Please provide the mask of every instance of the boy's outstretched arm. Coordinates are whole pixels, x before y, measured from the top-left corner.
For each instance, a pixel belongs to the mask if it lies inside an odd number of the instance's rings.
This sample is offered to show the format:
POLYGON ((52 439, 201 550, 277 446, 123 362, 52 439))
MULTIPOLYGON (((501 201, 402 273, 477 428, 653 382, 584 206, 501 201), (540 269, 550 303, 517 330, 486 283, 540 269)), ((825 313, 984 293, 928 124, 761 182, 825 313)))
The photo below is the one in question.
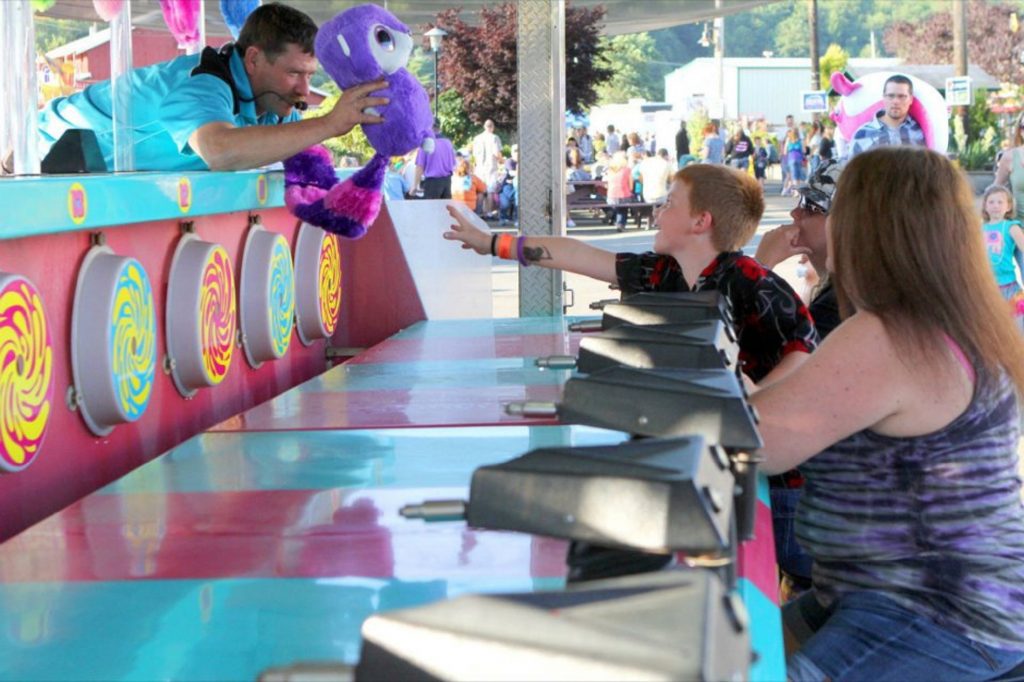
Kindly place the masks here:
MULTIPOLYGON (((610 283, 617 282, 615 254, 589 245, 579 240, 563 237, 530 237, 523 237, 523 257, 529 264, 581 274, 610 283)), ((459 206, 449 204, 448 211, 454 221, 450 230, 442 234, 445 239, 462 242, 462 248, 471 249, 482 255, 491 255, 492 235, 485 224, 478 216, 459 206)), ((517 259, 517 245, 513 246, 509 259, 517 259)))

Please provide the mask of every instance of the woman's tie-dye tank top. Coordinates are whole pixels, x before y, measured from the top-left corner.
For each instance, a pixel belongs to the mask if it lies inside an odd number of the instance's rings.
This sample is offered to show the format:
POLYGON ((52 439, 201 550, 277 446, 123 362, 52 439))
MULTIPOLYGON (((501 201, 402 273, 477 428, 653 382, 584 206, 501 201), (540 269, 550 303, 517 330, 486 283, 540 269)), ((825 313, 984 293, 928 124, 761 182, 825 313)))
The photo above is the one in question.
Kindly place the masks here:
POLYGON ((909 609, 983 644, 1008 649, 1024 649, 1024 510, 1018 466, 1019 413, 1015 388, 1006 376, 986 378, 980 371, 974 395, 967 409, 944 429, 925 436, 909 438, 889 437, 867 430, 854 434, 804 463, 800 468, 807 480, 797 518, 797 539, 814 558, 813 584, 827 607, 839 594, 866 590, 880 592, 909 609))

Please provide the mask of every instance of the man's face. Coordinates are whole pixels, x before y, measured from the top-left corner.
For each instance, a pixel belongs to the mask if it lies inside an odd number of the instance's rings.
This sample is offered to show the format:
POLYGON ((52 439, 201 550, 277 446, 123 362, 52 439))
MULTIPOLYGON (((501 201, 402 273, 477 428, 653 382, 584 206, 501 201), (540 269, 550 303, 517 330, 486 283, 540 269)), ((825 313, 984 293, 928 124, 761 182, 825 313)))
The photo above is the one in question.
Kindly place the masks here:
POLYGON ((890 82, 886 84, 883 95, 886 114, 889 119, 899 122, 906 118, 910 107, 913 102, 913 98, 910 84, 890 82))
POLYGON ((793 116, 789 115, 787 115, 785 119, 785 124, 787 128, 792 128, 794 124, 794 120, 793 116))
POLYGON ((798 234, 793 246, 802 246, 811 250, 810 259, 814 262, 825 257, 828 249, 826 223, 827 217, 825 213, 818 210, 802 201, 791 210, 790 214, 793 220, 793 224, 798 228, 798 234))
POLYGON ((259 112, 270 112, 282 117, 289 115, 295 101, 307 100, 310 92, 310 80, 316 69, 316 60, 314 55, 306 53, 296 44, 288 44, 285 50, 271 61, 263 51, 255 47, 250 47, 245 57, 246 66, 259 112))
POLYGON ((656 231, 653 249, 657 254, 670 254, 686 248, 691 229, 700 217, 692 215, 689 197, 689 187, 682 181, 673 181, 665 201, 660 208, 656 209, 654 215, 654 222, 656 231))
POLYGON ((493 121, 489 120, 486 120, 484 126, 485 131, 489 133, 493 133, 495 127, 493 121))

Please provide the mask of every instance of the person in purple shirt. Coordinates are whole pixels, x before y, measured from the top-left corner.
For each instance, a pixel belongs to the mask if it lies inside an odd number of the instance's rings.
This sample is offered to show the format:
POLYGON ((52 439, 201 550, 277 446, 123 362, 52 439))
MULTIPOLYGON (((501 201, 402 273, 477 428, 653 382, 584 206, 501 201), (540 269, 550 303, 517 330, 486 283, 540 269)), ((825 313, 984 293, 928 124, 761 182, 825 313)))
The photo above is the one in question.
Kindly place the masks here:
MULTIPOLYGON (((435 140, 435 150, 429 154, 420 149, 416 158, 416 177, 414 186, 420 190, 424 199, 451 199, 451 179, 456 163, 455 151, 451 142, 446 137, 438 136, 435 140)), ((413 193, 419 197, 418 192, 413 193)))

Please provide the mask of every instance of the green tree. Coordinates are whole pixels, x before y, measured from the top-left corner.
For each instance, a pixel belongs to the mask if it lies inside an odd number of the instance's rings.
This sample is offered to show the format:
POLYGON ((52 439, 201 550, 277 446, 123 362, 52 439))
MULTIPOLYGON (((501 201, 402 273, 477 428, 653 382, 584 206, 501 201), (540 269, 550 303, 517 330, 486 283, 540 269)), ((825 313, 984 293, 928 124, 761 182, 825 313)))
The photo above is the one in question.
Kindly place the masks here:
MULTIPOLYGON (((769 3, 749 12, 727 16, 724 20, 726 57, 761 57, 765 51, 774 52, 776 56, 781 56, 777 44, 777 35, 781 24, 786 21, 795 12, 792 0, 784 2, 769 3)), ((701 48, 702 56, 712 57, 713 48, 701 48)))
MULTIPOLYGON (((375 152, 362 130, 361 126, 357 125, 346 135, 329 139, 322 143, 334 154, 336 163, 342 156, 353 156, 358 158, 361 164, 367 162, 375 152)), ((303 118, 315 118, 325 115, 333 109, 340 96, 340 92, 332 82, 328 84, 334 87, 335 93, 326 98, 319 107, 307 111, 303 114, 303 118)))
MULTIPOLYGON (((456 149, 464 147, 470 143, 475 133, 475 127, 466 114, 462 98, 455 89, 446 89, 440 93, 438 100, 438 114, 440 133, 451 141, 456 149)), ((503 135, 501 139, 506 139, 503 135)))
POLYGON ((710 121, 707 112, 704 108, 700 108, 692 113, 687 122, 687 132, 690 144, 690 153, 698 157, 703 145, 704 135, 704 128, 710 121))
POLYGON ((600 42, 600 62, 613 73, 612 78, 597 87, 598 104, 619 103, 627 102, 631 98, 640 98, 652 101, 659 101, 663 99, 663 80, 655 76, 651 62, 656 60, 657 54, 654 39, 646 33, 620 35, 609 38, 602 38, 600 42))
POLYGON ((415 46, 411 54, 406 69, 419 80, 419 81, 428 92, 432 92, 434 71, 433 53, 429 50, 425 49, 421 46, 415 46))
POLYGON ((45 53, 89 34, 89 23, 75 20, 56 19, 48 17, 35 16, 35 39, 36 49, 40 52, 45 53))
POLYGON ((968 108, 969 129, 973 140, 977 138, 984 133, 989 127, 999 131, 1000 125, 1000 119, 999 115, 993 112, 990 107, 988 101, 987 92, 983 89, 979 88, 974 90, 974 99, 972 103, 968 108))
POLYGON ((702 24, 688 24, 649 32, 650 37, 654 39, 656 52, 664 62, 680 65, 685 64, 700 56, 709 56, 708 49, 697 45, 702 33, 702 24))
MULTIPOLYGON (((870 56, 871 32, 875 32, 877 56, 887 56, 882 43, 882 33, 893 23, 898 21, 919 22, 937 12, 948 12, 948 0, 818 0, 819 38, 822 44, 838 43, 844 46, 851 55, 870 56)), ((725 18, 726 40, 726 55, 732 57, 759 57, 766 49, 781 57, 805 57, 809 55, 809 33, 807 0, 784 0, 759 7, 749 12, 729 16, 725 18)))
POLYGON ((828 89, 831 75, 836 72, 840 72, 844 71, 847 65, 849 57, 848 53, 841 47, 833 42, 819 60, 820 74, 820 81, 825 89, 828 89))

